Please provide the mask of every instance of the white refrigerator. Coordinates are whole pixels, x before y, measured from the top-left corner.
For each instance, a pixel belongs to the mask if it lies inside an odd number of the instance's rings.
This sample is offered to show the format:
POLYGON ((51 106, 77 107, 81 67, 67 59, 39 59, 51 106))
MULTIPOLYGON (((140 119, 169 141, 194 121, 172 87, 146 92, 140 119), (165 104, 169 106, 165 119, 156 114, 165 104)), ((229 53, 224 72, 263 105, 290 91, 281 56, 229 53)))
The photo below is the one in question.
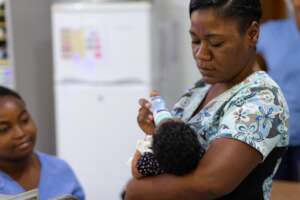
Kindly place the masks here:
POLYGON ((85 190, 88 200, 115 200, 120 198, 121 191, 131 176, 129 166, 125 163, 134 152, 137 139, 143 137, 142 132, 138 127, 136 120, 138 109, 138 99, 149 94, 151 79, 151 6, 148 2, 125 2, 123 3, 64 3, 54 4, 52 8, 52 15, 54 70, 55 115, 57 154, 71 165, 82 184, 85 190))

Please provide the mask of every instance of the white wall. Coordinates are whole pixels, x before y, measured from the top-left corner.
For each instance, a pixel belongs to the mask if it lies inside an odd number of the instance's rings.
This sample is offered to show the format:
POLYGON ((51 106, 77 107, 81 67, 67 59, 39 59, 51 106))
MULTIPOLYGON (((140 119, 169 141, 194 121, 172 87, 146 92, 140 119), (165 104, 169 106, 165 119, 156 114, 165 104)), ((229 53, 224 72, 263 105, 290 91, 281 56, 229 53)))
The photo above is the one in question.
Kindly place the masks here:
POLYGON ((167 103, 171 107, 178 98, 187 88, 191 87, 200 76, 192 57, 191 45, 189 33, 190 23, 188 9, 189 0, 158 0, 154 2, 155 6, 155 10, 154 10, 156 18, 155 23, 153 26, 155 31, 156 37, 158 41, 154 40, 154 42, 158 43, 155 52, 160 55, 156 55, 158 67, 154 66, 156 71, 154 74, 157 74, 154 78, 156 86, 161 90, 162 94, 166 97, 167 103))
POLYGON ((7 20, 9 53, 11 57, 10 61, 14 72, 14 81, 15 89, 20 92, 27 103, 27 106, 38 126, 38 138, 37 149, 50 153, 55 153, 54 113, 53 112, 53 95, 52 72, 51 27, 50 9, 51 1, 47 0, 7 0, 7 20))

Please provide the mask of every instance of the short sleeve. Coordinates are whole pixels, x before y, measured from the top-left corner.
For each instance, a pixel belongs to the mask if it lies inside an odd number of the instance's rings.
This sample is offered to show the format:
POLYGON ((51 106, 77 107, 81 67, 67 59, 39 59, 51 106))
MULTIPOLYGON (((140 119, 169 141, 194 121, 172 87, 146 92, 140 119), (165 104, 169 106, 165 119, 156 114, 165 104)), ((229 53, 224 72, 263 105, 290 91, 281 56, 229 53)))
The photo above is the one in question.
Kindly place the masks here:
POLYGON ((254 148, 261 153, 264 160, 274 148, 279 145, 283 135, 287 133, 288 112, 286 111, 287 107, 284 98, 278 94, 278 88, 262 88, 249 88, 233 98, 225 109, 221 120, 218 134, 215 136, 218 138, 230 138, 238 140, 247 144, 254 148))
POLYGON ((70 165, 65 161, 53 156, 39 152, 37 152, 40 161, 42 166, 42 172, 41 176, 39 189, 40 199, 53 199, 64 196, 68 196, 70 195, 75 197, 79 200, 85 200, 84 190, 81 185, 70 165))
MULTIPOLYGON (((70 166, 69 164, 64 161, 62 162, 65 162, 65 167, 66 165, 64 176, 69 176, 70 181, 69 184, 72 185, 73 189, 71 194, 70 195, 74 196, 80 200, 85 200, 85 194, 83 189, 75 174, 73 170, 70 166)), ((63 175, 62 178, 61 176, 62 180, 63 180, 63 175)))

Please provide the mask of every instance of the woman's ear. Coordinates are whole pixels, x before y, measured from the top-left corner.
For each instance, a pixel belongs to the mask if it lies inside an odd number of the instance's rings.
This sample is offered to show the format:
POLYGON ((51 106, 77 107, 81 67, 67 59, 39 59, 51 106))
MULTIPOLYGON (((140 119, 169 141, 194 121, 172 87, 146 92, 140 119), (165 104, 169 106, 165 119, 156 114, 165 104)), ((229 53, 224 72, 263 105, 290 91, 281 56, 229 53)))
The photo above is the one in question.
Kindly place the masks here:
POLYGON ((249 40, 250 47, 255 47, 258 41, 259 37, 259 23, 255 21, 253 21, 247 31, 247 36, 249 40))

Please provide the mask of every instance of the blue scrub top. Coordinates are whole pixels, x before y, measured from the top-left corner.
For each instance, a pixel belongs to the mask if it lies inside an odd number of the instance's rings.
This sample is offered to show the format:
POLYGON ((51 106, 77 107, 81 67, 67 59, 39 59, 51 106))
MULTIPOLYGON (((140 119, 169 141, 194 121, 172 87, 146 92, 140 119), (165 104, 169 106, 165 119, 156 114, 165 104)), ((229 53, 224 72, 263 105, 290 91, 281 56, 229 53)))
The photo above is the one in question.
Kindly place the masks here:
MULTIPOLYGON (((55 157, 39 152, 35 153, 37 154, 41 164, 41 172, 39 186, 38 188, 39 192, 39 196, 41 200, 47 200, 59 197, 66 195, 72 195, 76 197, 80 200, 84 200, 85 198, 84 192, 72 169, 70 167, 66 162, 55 157)), ((0 194, 5 195, 14 195, 25 192, 21 185, 19 184, 4 172, 0 171, 0 194)))
POLYGON ((258 52, 264 57, 268 68, 269 75, 276 81, 283 91, 290 110, 290 123, 289 127, 290 141, 290 146, 299 146, 300 144, 300 70, 300 32, 298 29, 294 18, 284 19, 285 20, 269 21, 261 26, 260 37, 257 48, 258 52))

